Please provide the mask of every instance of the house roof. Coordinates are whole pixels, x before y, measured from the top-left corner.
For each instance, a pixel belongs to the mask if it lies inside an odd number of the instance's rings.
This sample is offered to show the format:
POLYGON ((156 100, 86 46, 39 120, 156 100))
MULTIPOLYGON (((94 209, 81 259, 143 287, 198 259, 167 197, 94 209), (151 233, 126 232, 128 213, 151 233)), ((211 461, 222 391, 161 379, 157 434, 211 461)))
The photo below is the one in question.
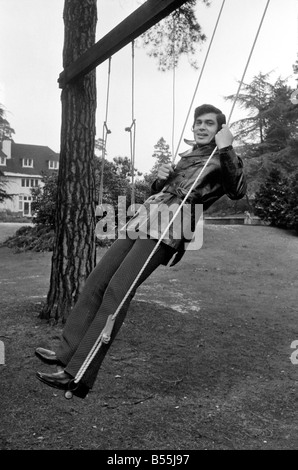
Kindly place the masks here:
POLYGON ((49 170, 48 163, 50 161, 59 161, 59 154, 55 152, 46 146, 35 145, 25 144, 18 144, 11 141, 11 158, 6 158, 6 166, 2 168, 4 172, 15 173, 27 175, 40 175, 43 173, 48 173, 54 170, 49 170), (22 165, 22 158, 28 158, 33 159, 33 167, 25 167, 25 169, 22 165))

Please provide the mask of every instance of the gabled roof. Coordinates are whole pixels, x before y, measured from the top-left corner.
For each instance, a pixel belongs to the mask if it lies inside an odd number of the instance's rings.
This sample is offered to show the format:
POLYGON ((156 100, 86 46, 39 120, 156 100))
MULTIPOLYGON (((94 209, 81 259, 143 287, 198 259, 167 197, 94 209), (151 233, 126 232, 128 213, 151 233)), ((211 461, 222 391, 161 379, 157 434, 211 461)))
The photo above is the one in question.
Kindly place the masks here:
POLYGON ((40 175, 44 173, 48 173, 54 170, 49 170, 48 163, 50 161, 59 161, 59 154, 55 152, 46 146, 35 145, 25 144, 18 144, 11 141, 11 158, 6 158, 6 166, 1 168, 3 171, 12 173, 28 175, 40 175), (25 158, 33 159, 33 167, 25 167, 25 169, 22 165, 22 159, 25 158))

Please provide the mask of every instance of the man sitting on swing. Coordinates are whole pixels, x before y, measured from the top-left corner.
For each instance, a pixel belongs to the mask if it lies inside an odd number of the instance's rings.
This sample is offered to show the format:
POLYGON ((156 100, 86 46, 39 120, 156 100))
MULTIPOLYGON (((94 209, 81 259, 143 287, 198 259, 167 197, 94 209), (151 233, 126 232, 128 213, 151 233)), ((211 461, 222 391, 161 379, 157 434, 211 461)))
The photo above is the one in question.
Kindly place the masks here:
POLYGON ((71 390, 74 395, 84 398, 93 386, 102 362, 124 320, 131 301, 137 289, 160 264, 167 265, 173 257, 172 265, 178 263, 185 251, 184 211, 180 228, 170 229, 165 238, 161 225, 156 223, 155 215, 161 206, 170 208, 181 203, 201 172, 197 181, 186 200, 191 209, 191 214, 186 223, 193 223, 193 210, 196 205, 203 205, 204 211, 225 194, 232 199, 240 199, 246 195, 246 184, 242 161, 235 153, 232 146, 233 136, 226 124, 225 115, 217 108, 207 103, 196 108, 194 114, 193 133, 195 142, 191 149, 181 154, 181 158, 175 168, 170 164, 162 164, 159 168, 157 177, 152 186, 152 195, 141 207, 146 209, 137 212, 125 227, 125 236, 118 237, 99 262, 86 281, 84 288, 64 327, 60 346, 56 352, 41 348, 36 348, 35 355, 44 362, 58 366, 57 372, 50 374, 37 372, 37 378, 49 386, 64 390, 71 390), (81 374, 81 379, 74 381, 94 345, 104 330, 108 318, 118 310, 108 343, 103 342, 91 361, 81 374), (213 151, 214 154, 204 169, 202 169, 213 151), (157 211, 151 211, 153 204, 157 211))

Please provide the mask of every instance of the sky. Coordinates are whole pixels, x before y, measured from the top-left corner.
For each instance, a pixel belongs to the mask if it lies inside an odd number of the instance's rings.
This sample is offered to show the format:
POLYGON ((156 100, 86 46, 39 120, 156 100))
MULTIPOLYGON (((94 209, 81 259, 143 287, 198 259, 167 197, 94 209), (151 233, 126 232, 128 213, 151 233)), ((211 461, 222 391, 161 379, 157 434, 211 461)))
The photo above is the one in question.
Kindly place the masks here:
MULTIPOLYGON (((267 0, 225 0, 221 17, 195 98, 194 94, 201 70, 192 68, 184 57, 180 60, 176 73, 174 127, 173 122, 173 72, 160 72, 154 59, 148 57, 142 46, 135 49, 134 102, 134 115, 136 126, 135 166, 143 173, 152 169, 154 146, 162 136, 172 149, 172 137, 174 133, 174 154, 181 136, 188 139, 192 138, 191 128, 194 108, 203 103, 211 103, 220 108, 228 117, 233 105, 223 97, 236 93, 248 59, 267 0), (194 98, 194 103, 189 115, 190 105, 194 98)), ((60 150, 61 107, 61 92, 57 80, 62 70, 62 54, 64 35, 63 12, 64 0, 0 0, 0 102, 5 108, 8 120, 15 131, 14 139, 15 143, 46 145, 56 152, 60 150)), ((256 74, 271 72, 272 83, 280 76, 289 79, 288 83, 294 90, 297 86, 292 67, 298 56, 298 0, 271 0, 244 79, 248 84, 256 74)), ((107 158, 130 156, 130 135, 124 130, 132 124, 132 79, 131 44, 112 56, 107 124, 110 131, 107 142, 107 158)), ((141 4, 140 0, 98 0, 97 41, 106 34, 141 4)), ((201 68, 223 0, 211 0, 210 8, 198 1, 197 17, 207 38, 206 42, 197 48, 196 58, 201 68)), ((97 67, 97 107, 96 120, 97 138, 101 138, 106 114, 107 79, 108 60, 97 67)), ((236 104, 230 122, 245 116, 236 104)), ((182 152, 188 148, 182 139, 178 151, 182 152)))

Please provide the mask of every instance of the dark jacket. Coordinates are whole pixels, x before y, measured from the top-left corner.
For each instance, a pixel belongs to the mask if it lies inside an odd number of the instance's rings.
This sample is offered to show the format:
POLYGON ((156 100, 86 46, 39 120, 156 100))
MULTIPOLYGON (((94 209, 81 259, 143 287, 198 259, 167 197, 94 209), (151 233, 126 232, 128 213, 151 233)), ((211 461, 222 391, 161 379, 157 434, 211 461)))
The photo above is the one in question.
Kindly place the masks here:
MULTIPOLYGON (((204 205, 204 210, 206 210, 216 201, 225 194, 231 199, 240 199, 244 197, 246 193, 246 179, 243 170, 243 163, 240 157, 237 156, 233 148, 229 149, 222 149, 216 152, 204 170, 201 177, 192 191, 188 200, 188 202, 204 205)), ((152 195, 161 191, 171 193, 176 195, 180 198, 184 197, 193 183, 212 152, 212 147, 210 152, 205 155, 201 155, 195 150, 187 152, 183 154, 174 171, 168 179, 163 181, 155 180, 151 188, 152 195)))
MULTIPOLYGON (((204 211, 225 194, 231 199, 237 200, 243 198, 246 193, 246 181, 241 158, 237 156, 232 146, 224 149, 217 150, 209 162, 187 200, 192 205, 203 204, 204 211)), ((168 193, 172 204, 176 198, 179 203, 185 196, 215 147, 214 143, 211 144, 188 151, 181 154, 181 159, 168 179, 163 181, 155 180, 151 189, 153 194, 163 191, 165 197, 164 202, 166 203, 168 193)), ((185 251, 185 241, 181 240, 172 265, 177 263, 181 258, 185 251)))

